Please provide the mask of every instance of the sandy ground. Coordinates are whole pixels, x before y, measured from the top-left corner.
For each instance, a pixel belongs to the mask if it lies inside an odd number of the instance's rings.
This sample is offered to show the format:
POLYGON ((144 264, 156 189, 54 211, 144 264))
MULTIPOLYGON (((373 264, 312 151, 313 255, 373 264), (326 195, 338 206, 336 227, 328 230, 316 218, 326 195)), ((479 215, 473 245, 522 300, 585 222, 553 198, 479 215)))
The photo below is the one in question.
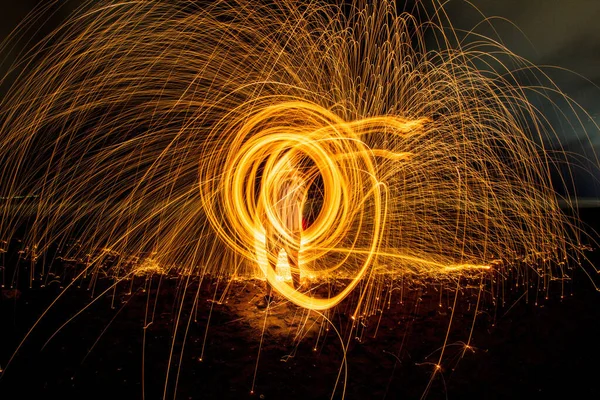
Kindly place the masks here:
MULTIPOLYGON (((0 399, 58 398, 65 399, 153 399, 162 397, 184 399, 325 399, 329 398, 364 399, 420 398, 425 392, 428 398, 600 398, 597 382, 600 328, 600 296, 582 276, 569 289, 574 293, 561 300, 559 294, 536 304, 524 301, 516 291, 506 304, 483 304, 473 326, 474 292, 463 291, 459 295, 440 370, 432 379, 452 314, 453 293, 440 293, 438 284, 423 285, 406 291, 402 297, 395 295, 375 315, 356 321, 351 320, 352 298, 327 314, 328 322, 321 315, 301 309, 279 298, 265 311, 254 304, 264 293, 263 282, 252 280, 229 282, 206 278, 201 285, 180 279, 154 279, 151 286, 144 277, 120 285, 94 301, 90 290, 74 287, 59 298, 32 332, 7 369, 7 361, 34 322, 61 291, 58 282, 43 288, 24 289, 17 292, 4 288, 0 308, 0 367, 6 370, 0 382, 0 399), (464 347, 473 325, 472 347, 464 347)), ((94 295, 111 284, 107 279, 98 281, 94 295)))

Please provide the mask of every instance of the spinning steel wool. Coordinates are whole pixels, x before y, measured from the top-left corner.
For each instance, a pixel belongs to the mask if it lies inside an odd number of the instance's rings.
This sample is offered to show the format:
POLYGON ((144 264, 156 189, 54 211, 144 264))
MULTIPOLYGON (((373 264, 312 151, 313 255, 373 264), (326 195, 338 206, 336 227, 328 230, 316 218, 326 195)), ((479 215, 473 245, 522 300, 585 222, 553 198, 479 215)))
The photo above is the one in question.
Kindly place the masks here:
MULTIPOLYGON (((372 307, 374 282, 382 277, 457 281, 487 273, 535 276, 542 287, 566 277, 568 265, 577 264, 581 255, 579 227, 561 211, 552 179, 565 155, 549 147, 558 134, 527 96, 560 93, 535 66, 511 53, 497 41, 470 33, 452 31, 440 4, 403 13, 393 1, 328 4, 318 1, 279 1, 273 3, 237 0, 200 5, 190 1, 91 2, 77 9, 63 25, 18 58, 3 82, 13 82, 2 102, 0 233, 6 242, 25 226, 25 245, 40 258, 56 243, 66 257, 86 261, 85 275, 107 269, 117 280, 136 274, 125 256, 150 257, 154 264, 186 274, 265 277, 278 293, 297 305, 314 310, 329 310, 353 292, 358 293, 359 309, 372 307), (340 278, 344 283, 318 295, 307 286, 297 289, 268 266, 265 233, 269 224, 286 239, 285 227, 273 212, 286 165, 299 165, 304 180, 303 213, 308 223, 301 235, 299 271, 303 278, 321 281, 340 278), (519 82, 520 74, 541 77, 528 87, 519 82), (77 246, 65 247, 71 238, 77 238, 77 246)), ((4 42, 4 52, 57 4, 52 2, 32 15, 4 42)))

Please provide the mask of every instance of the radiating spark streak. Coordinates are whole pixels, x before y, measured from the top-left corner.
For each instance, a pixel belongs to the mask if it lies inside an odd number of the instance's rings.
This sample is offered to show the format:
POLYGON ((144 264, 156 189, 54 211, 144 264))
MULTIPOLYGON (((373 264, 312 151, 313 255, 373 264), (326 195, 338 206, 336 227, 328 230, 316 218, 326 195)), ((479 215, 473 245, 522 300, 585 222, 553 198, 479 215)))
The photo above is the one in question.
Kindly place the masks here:
MULTIPOLYGON (((65 249, 67 259, 90 260, 85 270, 95 276, 102 271, 118 281, 133 274, 128 257, 145 258, 170 271, 227 278, 240 275, 265 278, 281 296, 300 307, 322 311, 334 307, 356 291, 354 318, 377 309, 373 294, 379 277, 464 281, 494 274, 501 278, 531 270, 543 284, 567 278, 570 266, 578 266, 583 258, 581 243, 589 242, 577 221, 567 217, 561 208, 553 179, 567 183, 573 176, 567 153, 553 146, 561 137, 528 95, 541 96, 556 108, 566 127, 586 132, 579 106, 560 91, 543 71, 509 51, 497 40, 472 31, 455 32, 440 1, 430 0, 434 10, 425 22, 417 19, 421 4, 412 13, 402 12, 392 0, 346 2, 219 0, 204 6, 189 1, 106 1, 87 3, 38 44, 22 53, 2 81, 11 84, 0 108, 0 240, 6 244, 26 225, 23 245, 37 257, 75 237, 80 245, 65 249), (269 265, 266 231, 275 230, 287 245, 295 240, 277 213, 278 191, 288 177, 291 164, 303 181, 302 208, 311 221, 301 235, 297 273, 322 281, 340 278, 324 296, 307 289, 297 290, 269 265), (109 253, 121 255, 112 266, 104 268, 109 253)), ((13 33, 14 41, 35 29, 45 5, 13 33)), ((583 268, 593 282, 597 271, 583 268)), ((0 49, 10 51, 10 39, 0 49)))
MULTIPOLYGON (((329 299, 308 299, 281 284, 275 290, 304 307, 330 308, 347 296, 378 260, 393 259, 393 270, 436 276, 488 269, 492 259, 540 254, 546 276, 553 274, 553 260, 563 259, 579 241, 582 232, 559 211, 549 172, 555 163, 544 144, 557 136, 542 113, 526 99, 528 90, 549 97, 560 93, 553 83, 534 82, 530 87, 515 84, 517 75, 531 71, 547 76, 494 41, 472 32, 477 44, 453 43, 456 34, 444 28, 443 7, 423 25, 385 0, 370 6, 360 1, 344 19, 339 6, 316 2, 301 11, 295 2, 282 1, 275 7, 239 0, 198 8, 184 3, 108 2, 84 7, 18 63, 29 66, 3 101, 2 186, 3 211, 0 228, 3 238, 10 238, 20 221, 12 216, 25 208, 20 196, 35 204, 35 221, 26 241, 43 252, 50 243, 78 233, 82 240, 81 252, 107 246, 122 254, 153 252, 159 265, 185 265, 190 259, 200 260, 205 272, 231 273, 229 263, 202 263, 216 252, 225 260, 240 256, 248 274, 266 275, 256 246, 265 223, 259 216, 266 211, 269 224, 279 225, 273 215, 273 193, 281 179, 281 160, 308 162, 306 198, 321 201, 314 223, 303 233, 302 270, 316 277, 339 273, 352 279, 349 288, 329 299), (440 48, 426 48, 425 31, 437 37, 440 48), (395 250, 385 253, 374 251, 383 243, 395 250), (515 58, 515 69, 503 63, 504 57, 515 58), (48 155, 29 162, 26 154, 48 155), (253 11, 241 17, 239 9, 253 11)), ((114 273, 120 275, 123 265, 115 265, 114 273)))

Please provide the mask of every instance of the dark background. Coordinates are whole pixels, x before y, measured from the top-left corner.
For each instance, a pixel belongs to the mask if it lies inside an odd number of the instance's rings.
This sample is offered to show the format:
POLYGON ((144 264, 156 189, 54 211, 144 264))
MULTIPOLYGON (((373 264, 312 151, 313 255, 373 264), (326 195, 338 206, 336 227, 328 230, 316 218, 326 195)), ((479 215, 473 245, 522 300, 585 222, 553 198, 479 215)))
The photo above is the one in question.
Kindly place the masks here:
MULTIPOLYGON (((569 162, 579 164, 573 168, 577 197, 585 198, 581 205, 600 206, 600 170, 595 159, 600 149, 600 132, 595 124, 600 124, 600 23, 600 0, 474 0, 470 2, 462 0, 451 0, 444 3, 444 10, 456 30, 470 30, 490 37, 503 43, 509 50, 542 68, 564 93, 581 106, 588 113, 568 114, 569 119, 580 118, 583 125, 574 129, 565 126, 564 119, 560 119, 553 110, 551 105, 536 98, 530 98, 534 105, 542 109, 556 128, 561 143, 554 143, 553 147, 560 147, 581 156, 572 157, 569 162), (591 160, 583 162, 582 157, 591 160), (487 22, 481 23, 487 17, 487 22)), ((53 29, 75 9, 86 2, 82 0, 66 0, 51 8, 44 24, 40 24, 13 48, 1 54, 0 74, 4 74, 20 50, 27 47, 28 41, 37 42, 53 29)), ((47 3, 39 0, 0 0, 0 39, 5 38, 37 5, 47 3)), ((412 11, 418 3, 420 9, 432 13, 431 1, 397 0, 398 9, 412 11)), ((571 195, 574 190, 557 188, 563 194, 571 195)), ((0 96, 4 93, 8 85, 0 85, 0 96)), ((425 13, 421 12, 421 18, 425 19, 425 13)))
MULTIPOLYGON (((568 296, 562 299, 559 292, 542 304, 520 301, 503 306, 486 305, 486 314, 479 318, 473 344, 479 349, 444 371, 444 380, 437 379, 428 398, 566 398, 600 398, 598 379, 600 352, 600 296, 587 277, 580 272, 569 286, 568 296)), ((146 298, 140 297, 117 315, 110 307, 110 297, 82 315, 42 352, 41 347, 58 326, 80 310, 86 294, 74 290, 35 332, 0 383, 0 399, 35 398, 141 398, 139 378, 141 366, 140 317, 146 298), (106 327, 106 333, 92 351, 88 351, 106 327)), ((462 1, 449 1, 445 9, 457 29, 470 29, 485 16, 499 16, 492 21, 496 32, 482 24, 481 33, 500 36, 508 48, 536 64, 557 66, 571 71, 552 69, 547 70, 563 91, 584 107, 592 117, 584 122, 587 130, 560 130, 563 147, 589 157, 600 148, 600 134, 591 121, 600 122, 600 19, 600 0, 473 0, 474 6, 462 1)), ((192 329, 182 373, 178 398, 258 398, 262 393, 266 399, 329 398, 340 358, 339 345, 334 342, 317 355, 312 354, 309 343, 302 343, 293 364, 282 363, 278 359, 289 350, 274 338, 267 338, 256 395, 248 394, 260 338, 244 325, 230 323, 233 317, 227 310, 218 310, 211 323, 208 358, 204 364, 194 362, 204 332, 202 324, 192 329)), ((405 315, 409 307, 386 313, 383 324, 390 327, 389 334, 360 345, 353 345, 348 354, 350 366, 347 398, 420 398, 431 372, 423 362, 443 339, 446 323, 443 318, 431 318, 426 307, 417 315, 405 315), (410 332, 401 321, 410 321, 410 332)), ((0 305, 0 370, 38 316, 55 297, 58 289, 54 287, 43 290, 24 291, 19 299, 2 298, 0 305)), ((149 344, 146 399, 161 398, 167 359, 164 352, 170 344, 173 306, 178 288, 166 285, 161 294, 164 320, 153 328, 153 338, 149 344)), ((4 38, 39 1, 35 0, 4 1, 0 2, 0 37, 4 38)), ((577 176, 577 189, 587 205, 599 204, 598 170, 590 166, 577 176)), ((68 1, 31 40, 39 40, 81 1, 68 1)), ((582 211, 581 218, 595 229, 599 228, 600 212, 592 208, 582 211)), ((5 69, 15 55, 14 51, 3 54, 5 69)), ((456 328, 468 332, 470 320, 466 320, 456 328)), ((592 264, 600 265, 597 252, 591 254, 592 264)), ((208 309, 203 308, 200 314, 206 316, 208 309)))

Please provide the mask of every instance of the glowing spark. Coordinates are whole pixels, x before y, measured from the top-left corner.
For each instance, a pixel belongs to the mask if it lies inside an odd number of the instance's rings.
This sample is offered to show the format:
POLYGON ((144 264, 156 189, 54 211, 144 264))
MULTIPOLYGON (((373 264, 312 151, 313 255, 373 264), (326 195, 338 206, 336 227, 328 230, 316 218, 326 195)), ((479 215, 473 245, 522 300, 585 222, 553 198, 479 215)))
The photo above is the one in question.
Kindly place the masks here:
MULTIPOLYGON (((270 4, 247 0, 217 1, 205 8, 188 2, 145 1, 88 3, 13 66, 21 73, 2 102, 0 236, 6 242, 29 220, 25 245, 37 254, 44 254, 52 243, 65 244, 71 236, 79 238, 78 245, 65 249, 64 259, 84 260, 92 274, 107 265, 117 279, 132 272, 126 256, 153 254, 155 264, 184 273, 265 277, 278 292, 301 307, 322 310, 335 306, 365 281, 359 303, 368 302, 376 276, 411 276, 437 279, 519 267, 511 261, 524 260, 545 283, 565 276, 564 262, 581 257, 579 228, 561 212, 550 174, 559 162, 547 149, 558 135, 528 99, 528 91, 543 92, 539 85, 529 88, 516 82, 519 71, 539 72, 534 66, 512 55, 496 41, 477 36, 476 46, 456 39, 441 11, 424 24, 408 13, 399 12, 391 1, 359 2, 346 11, 341 4, 287 1, 270 4), (346 285, 319 297, 309 290, 297 290, 268 266, 265 251, 265 228, 270 227, 286 236, 273 211, 286 162, 299 163, 305 171, 304 213, 312 220, 301 236, 300 273, 315 279, 346 278, 346 285), (427 48, 425 34, 434 36, 437 48, 427 48)), ((35 14, 14 35, 34 28, 35 14)))

